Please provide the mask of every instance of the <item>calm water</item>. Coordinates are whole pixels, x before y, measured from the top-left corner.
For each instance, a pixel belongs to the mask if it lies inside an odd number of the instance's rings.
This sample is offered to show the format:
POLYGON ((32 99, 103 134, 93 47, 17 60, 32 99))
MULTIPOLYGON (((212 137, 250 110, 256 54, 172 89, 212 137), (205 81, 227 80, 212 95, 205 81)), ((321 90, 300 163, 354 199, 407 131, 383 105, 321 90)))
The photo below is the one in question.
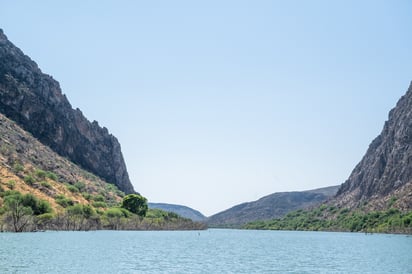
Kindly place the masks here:
POLYGON ((0 233, 0 273, 412 273, 412 237, 400 235, 370 235, 350 233, 302 232, 219 230, 206 230, 208 231, 170 232, 139 232, 117 231, 26 233, 20 234, 0 233))

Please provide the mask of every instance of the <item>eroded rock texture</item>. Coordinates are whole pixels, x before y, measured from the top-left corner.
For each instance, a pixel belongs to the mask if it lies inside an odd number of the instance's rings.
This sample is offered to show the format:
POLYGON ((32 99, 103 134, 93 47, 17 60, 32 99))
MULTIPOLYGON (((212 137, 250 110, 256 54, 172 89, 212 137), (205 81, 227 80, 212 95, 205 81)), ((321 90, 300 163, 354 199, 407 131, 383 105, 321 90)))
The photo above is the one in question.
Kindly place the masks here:
POLYGON ((24 129, 29 132, 36 138, 62 156, 66 157, 83 168, 118 186, 121 190, 127 193, 135 193, 129 178, 118 140, 104 128, 100 127, 97 122, 90 122, 83 115, 79 109, 74 110, 67 99, 62 93, 58 82, 48 75, 41 72, 36 63, 10 42, 0 29, 0 112, 16 122, 24 129))
POLYGON ((400 208, 407 209, 412 209, 412 83, 407 92, 398 102, 395 108, 390 111, 389 116, 380 135, 372 141, 365 155, 359 164, 355 168, 348 179, 341 187, 338 192, 336 199, 340 204, 352 207, 359 206, 360 203, 368 201, 374 201, 374 208, 385 208, 386 200, 390 197, 396 198, 400 208))

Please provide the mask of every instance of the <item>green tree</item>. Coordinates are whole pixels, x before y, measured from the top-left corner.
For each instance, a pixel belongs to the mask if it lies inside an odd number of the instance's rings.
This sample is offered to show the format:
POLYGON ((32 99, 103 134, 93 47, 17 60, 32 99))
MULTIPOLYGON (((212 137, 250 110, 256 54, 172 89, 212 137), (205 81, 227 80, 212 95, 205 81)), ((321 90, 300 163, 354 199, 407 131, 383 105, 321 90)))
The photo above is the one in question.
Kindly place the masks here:
POLYGON ((47 201, 40 199, 31 194, 27 194, 22 196, 22 201, 23 205, 31 208, 33 212, 34 215, 39 215, 52 212, 52 209, 50 205, 47 201))
POLYGON ((138 194, 129 194, 124 197, 122 203, 121 207, 131 212, 143 217, 146 215, 148 209, 147 200, 146 198, 138 194))
POLYGON ((6 196, 4 202, 7 212, 7 218, 12 224, 14 232, 23 232, 26 227, 30 224, 32 217, 33 212, 30 206, 25 206, 23 202, 23 196, 19 193, 17 193, 12 195, 6 196))
POLYGON ((72 206, 69 206, 66 210, 66 227, 67 229, 78 230, 87 230, 89 229, 91 225, 89 222, 96 214, 96 213, 93 208, 89 205, 86 205, 76 204, 72 206))
POLYGON ((123 208, 109 208, 109 209, 105 211, 104 216, 110 228, 115 230, 119 229, 124 220, 130 216, 131 214, 129 211, 123 208))

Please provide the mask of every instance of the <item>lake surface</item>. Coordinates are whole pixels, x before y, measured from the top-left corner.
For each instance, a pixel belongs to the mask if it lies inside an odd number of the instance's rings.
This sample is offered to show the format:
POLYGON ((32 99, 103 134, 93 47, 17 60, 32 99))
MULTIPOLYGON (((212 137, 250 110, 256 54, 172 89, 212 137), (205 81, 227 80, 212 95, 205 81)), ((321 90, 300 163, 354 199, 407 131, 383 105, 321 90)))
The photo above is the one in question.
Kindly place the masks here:
POLYGON ((412 237, 401 235, 389 235, 379 234, 367 235, 359 233, 300 232, 280 231, 222 230, 212 229, 204 231, 151 232, 121 231, 66 232, 23 233, 19 234, 7 233, 0 233, 0 273, 412 273, 412 237))

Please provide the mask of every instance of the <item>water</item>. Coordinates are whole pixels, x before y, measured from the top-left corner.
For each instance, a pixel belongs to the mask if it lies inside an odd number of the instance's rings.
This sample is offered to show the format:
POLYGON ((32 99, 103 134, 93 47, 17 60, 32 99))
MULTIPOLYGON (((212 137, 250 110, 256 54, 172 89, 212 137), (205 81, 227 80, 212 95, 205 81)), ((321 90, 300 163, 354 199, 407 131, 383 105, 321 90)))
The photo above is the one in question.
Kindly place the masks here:
POLYGON ((209 230, 205 231, 155 232, 115 231, 25 233, 20 234, 0 233, 0 273, 412 273, 412 237, 401 235, 384 235, 380 234, 368 235, 356 233, 299 232, 277 231, 209 230))

